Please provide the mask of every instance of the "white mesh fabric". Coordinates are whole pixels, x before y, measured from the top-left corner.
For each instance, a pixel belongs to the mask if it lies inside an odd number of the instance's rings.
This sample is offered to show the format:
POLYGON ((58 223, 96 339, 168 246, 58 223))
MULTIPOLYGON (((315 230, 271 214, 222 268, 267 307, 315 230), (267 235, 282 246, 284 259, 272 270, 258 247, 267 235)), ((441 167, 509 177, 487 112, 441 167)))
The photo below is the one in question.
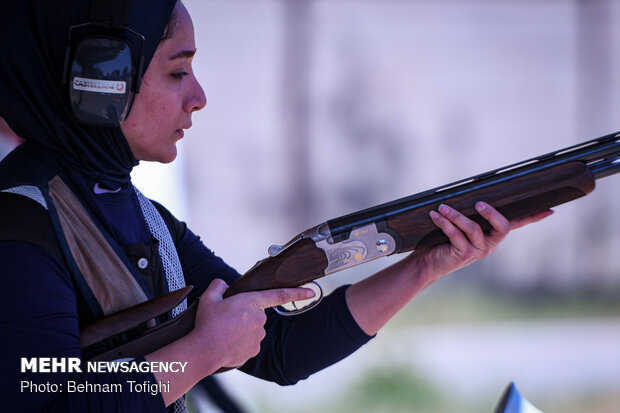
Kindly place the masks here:
POLYGON ((29 185, 24 185, 2 190, 2 192, 12 193, 22 195, 27 197, 37 202, 47 210, 48 209, 47 204, 39 188, 35 186, 29 185))
MULTIPOLYGON (((151 201, 142 194, 138 189, 134 187, 136 193, 144 216, 152 236, 159 241, 159 252, 162 264, 170 292, 185 287, 185 282, 181 266, 175 246, 169 231, 163 219, 151 201)), ((174 413, 186 413, 187 411, 184 396, 173 402, 173 409, 174 413)), ((186 299, 172 310, 172 316, 175 317, 184 311, 187 307, 187 301, 186 299)))
POLYGON ((173 407, 174 413, 186 413, 187 409, 184 396, 177 400, 173 403, 173 407))
MULTIPOLYGON (((159 249, 158 249, 168 286, 168 290, 171 292, 186 286, 181 266, 175 246, 169 231, 163 219, 153 204, 138 189, 134 187, 136 193, 144 216, 152 236, 159 241, 159 249)), ((187 300, 185 300, 172 310, 172 316, 175 317, 187 308, 187 300)))

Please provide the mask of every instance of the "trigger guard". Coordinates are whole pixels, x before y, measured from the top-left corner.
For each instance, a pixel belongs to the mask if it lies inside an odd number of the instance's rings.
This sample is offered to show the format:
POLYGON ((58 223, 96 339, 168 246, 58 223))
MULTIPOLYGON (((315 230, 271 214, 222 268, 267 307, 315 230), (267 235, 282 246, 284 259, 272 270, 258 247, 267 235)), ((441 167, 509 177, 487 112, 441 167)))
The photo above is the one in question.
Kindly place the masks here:
POLYGON ((283 316, 293 316, 298 315, 311 309, 318 305, 321 302, 324 295, 322 288, 319 283, 315 281, 311 281, 311 282, 303 285, 312 284, 316 285, 319 291, 319 297, 315 299, 312 303, 300 309, 297 306, 295 301, 291 302, 294 307, 296 309, 291 311, 287 310, 281 310, 282 306, 274 307, 274 310, 279 314, 283 316))

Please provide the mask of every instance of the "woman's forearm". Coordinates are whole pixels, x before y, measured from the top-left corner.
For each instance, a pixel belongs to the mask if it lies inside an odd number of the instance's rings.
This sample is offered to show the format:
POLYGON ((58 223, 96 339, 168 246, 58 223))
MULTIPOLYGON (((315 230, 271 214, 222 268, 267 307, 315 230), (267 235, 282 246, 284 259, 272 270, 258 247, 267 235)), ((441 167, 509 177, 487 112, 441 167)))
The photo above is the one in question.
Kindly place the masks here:
POLYGON ((346 292, 346 300, 352 315, 364 332, 369 335, 374 335, 399 311, 419 293, 432 283, 431 279, 423 270, 421 266, 417 266, 415 254, 411 254, 404 259, 357 283, 349 287, 346 292))

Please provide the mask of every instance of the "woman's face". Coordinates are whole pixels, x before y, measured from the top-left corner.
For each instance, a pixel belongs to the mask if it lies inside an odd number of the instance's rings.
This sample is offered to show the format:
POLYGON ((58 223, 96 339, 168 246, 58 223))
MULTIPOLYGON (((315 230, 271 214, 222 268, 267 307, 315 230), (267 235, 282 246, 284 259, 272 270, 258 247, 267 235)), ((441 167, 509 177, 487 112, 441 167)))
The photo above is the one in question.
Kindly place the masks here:
POLYGON ((207 105, 204 92, 195 77, 191 65, 195 50, 194 31, 192 21, 185 7, 179 3, 176 7, 176 18, 171 36, 160 43, 143 77, 140 92, 136 94, 130 114, 120 126, 136 159, 166 163, 173 161, 177 156, 176 142, 184 136, 183 130, 191 127, 191 114, 207 105))

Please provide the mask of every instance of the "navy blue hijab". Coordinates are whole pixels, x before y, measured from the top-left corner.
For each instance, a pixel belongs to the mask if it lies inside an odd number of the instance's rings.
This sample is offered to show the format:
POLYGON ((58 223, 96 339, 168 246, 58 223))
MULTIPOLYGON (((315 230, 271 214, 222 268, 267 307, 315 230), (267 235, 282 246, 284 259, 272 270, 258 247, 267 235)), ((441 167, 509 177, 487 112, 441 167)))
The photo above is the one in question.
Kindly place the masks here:
MULTIPOLYGON (((74 25, 88 22, 91 1, 87 0, 9 0, 0 2, 0 88, 0 115, 21 138, 39 145, 60 162, 80 171, 90 179, 113 186, 129 182, 129 172, 137 163, 120 128, 104 128, 88 126, 77 122, 71 112, 67 86, 61 81, 69 28, 74 25)), ((143 73, 145 71, 155 52, 177 0, 128 0, 130 4, 129 27, 145 37, 143 73)))

